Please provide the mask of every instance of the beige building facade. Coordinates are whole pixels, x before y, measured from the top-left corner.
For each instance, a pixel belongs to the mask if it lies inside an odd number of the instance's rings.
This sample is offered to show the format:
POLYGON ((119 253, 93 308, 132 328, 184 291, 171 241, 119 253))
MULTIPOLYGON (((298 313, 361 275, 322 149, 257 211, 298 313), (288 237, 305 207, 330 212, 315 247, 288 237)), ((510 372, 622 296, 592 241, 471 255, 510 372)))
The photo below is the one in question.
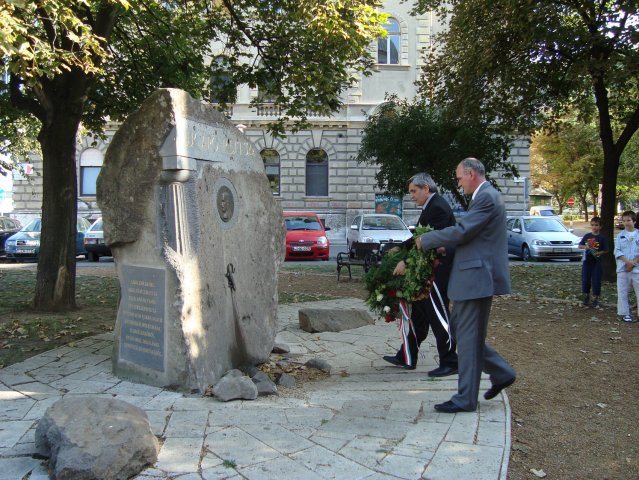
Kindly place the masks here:
MULTIPOLYGON (((415 17, 410 15, 410 4, 389 0, 384 7, 390 18, 387 25, 388 37, 371 44, 371 52, 378 61, 372 76, 363 76, 343 94, 344 106, 330 117, 310 117, 311 125, 308 129, 289 134, 284 138, 275 138, 267 132, 266 125, 277 117, 277 106, 266 103, 256 108, 250 104, 260 93, 244 85, 238 88, 236 103, 229 107, 227 115, 252 141, 265 162, 265 170, 275 197, 284 210, 316 211, 331 229, 328 233, 332 242, 345 242, 346 228, 357 214, 374 211, 376 194, 383 194, 375 182, 376 166, 358 163, 355 159, 362 139, 362 131, 368 118, 390 93, 411 100, 416 94, 415 81, 419 78, 423 49, 430 46, 433 37, 441 27, 432 14, 415 17)), ((82 137, 77 144, 78 192, 78 215, 95 219, 100 213, 95 200, 95 183, 104 154, 117 125, 109 124, 105 140, 82 137)), ((14 181, 14 215, 23 220, 41 214, 41 161, 37 158, 31 158, 34 174, 27 179, 14 181)), ((510 212, 520 212, 524 204, 525 183, 512 180, 493 172, 510 212)), ((529 177, 530 171, 528 140, 522 139, 511 149, 511 161, 518 167, 521 177, 529 177)), ((403 200, 404 218, 411 224, 419 212, 406 196, 403 200)))

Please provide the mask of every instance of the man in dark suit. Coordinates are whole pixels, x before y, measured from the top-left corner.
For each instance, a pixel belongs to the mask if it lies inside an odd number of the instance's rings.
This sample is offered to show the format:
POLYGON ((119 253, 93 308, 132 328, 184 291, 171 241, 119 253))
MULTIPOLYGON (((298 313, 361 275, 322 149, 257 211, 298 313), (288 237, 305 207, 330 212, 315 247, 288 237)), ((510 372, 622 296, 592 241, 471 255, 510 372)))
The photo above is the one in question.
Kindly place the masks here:
POLYGON ((448 401, 434 406, 437 411, 451 413, 477 410, 479 387, 482 370, 489 374, 492 387, 483 395, 487 399, 492 399, 516 380, 516 371, 491 347, 485 342, 493 295, 510 294, 510 278, 508 264, 505 205, 501 194, 485 180, 485 167, 478 159, 467 158, 458 165, 456 172, 458 183, 466 195, 473 195, 467 215, 462 218, 457 225, 424 234, 415 240, 417 247, 427 249, 436 248, 443 245, 456 247, 450 278, 448 292, 454 303, 451 319, 452 332, 458 346, 459 364, 458 392, 448 401))
MULTIPOLYGON (((411 364, 407 365, 405 361, 405 355, 402 348, 393 356, 382 357, 390 363, 410 369, 415 369, 418 356, 419 346, 426 339, 430 325, 435 336, 439 358, 440 367, 428 372, 428 376, 439 377, 457 374, 457 357, 455 345, 448 323, 449 313, 449 302, 447 292, 447 288, 451 266, 455 250, 442 248, 438 252, 439 264, 435 271, 434 285, 431 291, 430 298, 412 303, 411 316, 414 332, 408 335, 408 345, 410 353, 411 364)), ((438 187, 428 173, 419 173, 410 178, 408 189, 412 199, 423 208, 417 225, 430 226, 436 230, 455 225, 456 221, 451 208, 447 201, 438 194, 438 187)), ((397 265, 394 274, 403 275, 405 271, 405 265, 403 261, 397 265)), ((413 248, 415 243, 413 237, 403 243, 402 248, 413 248)))

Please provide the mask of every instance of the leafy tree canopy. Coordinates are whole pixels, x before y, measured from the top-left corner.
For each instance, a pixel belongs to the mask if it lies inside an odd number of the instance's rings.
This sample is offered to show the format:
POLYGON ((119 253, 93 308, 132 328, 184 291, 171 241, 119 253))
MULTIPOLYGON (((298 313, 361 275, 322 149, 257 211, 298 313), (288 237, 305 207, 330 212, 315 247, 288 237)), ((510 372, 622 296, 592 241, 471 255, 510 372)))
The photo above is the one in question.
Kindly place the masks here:
POLYGON ((508 160, 510 142, 508 137, 494 135, 488 126, 476 123, 451 121, 451 116, 422 100, 409 102, 390 95, 387 99, 367 121, 357 161, 378 165, 379 169, 376 177, 379 187, 399 196, 406 193, 406 180, 419 171, 427 171, 443 190, 452 193, 461 205, 467 205, 467 200, 457 187, 455 171, 460 160, 470 156, 480 158, 486 167, 487 173, 500 169, 505 170, 507 175, 514 176, 518 175, 517 170, 508 160))
MULTIPOLYGON (((550 124, 570 109, 575 108, 583 120, 595 120, 603 151, 602 207, 603 234, 609 238, 614 237, 613 222, 617 200, 617 179, 621 155, 639 126, 639 3, 635 0, 490 0, 416 0, 416 11, 434 10, 448 22, 449 28, 438 37, 438 43, 429 55, 421 84, 422 93, 440 104, 450 106, 449 111, 462 118, 471 118, 491 123, 504 132, 531 133, 541 126, 550 124)), ((613 254, 604 256, 604 276, 610 281, 614 276, 615 268, 613 254)))
POLYGON ((431 52, 421 85, 423 92, 455 105, 455 110, 460 116, 478 118, 520 133, 530 133, 552 118, 561 118, 565 111, 577 108, 581 117, 591 118, 598 114, 592 100, 597 81, 603 82, 607 91, 607 110, 618 125, 626 143, 639 123, 639 26, 638 3, 633 0, 570 0, 562 2, 551 0, 496 0, 488 2, 480 0, 418 0, 416 10, 432 9, 449 22, 449 27, 438 39, 441 47, 431 52))
POLYGON ((534 182, 553 194, 561 209, 569 198, 576 197, 588 220, 587 203, 596 205, 599 192, 599 187, 603 174, 603 153, 596 126, 589 124, 584 124, 573 118, 567 117, 557 124, 557 128, 537 134, 533 139, 531 150, 531 170, 534 182))
POLYGON ((195 98, 206 98, 210 93, 211 74, 223 70, 228 92, 241 83, 267 90, 280 106, 284 118, 272 126, 274 133, 282 133, 290 118, 304 123, 308 111, 327 113, 340 106, 340 94, 360 71, 365 71, 371 64, 368 47, 372 39, 384 33, 382 26, 386 16, 378 12, 379 0, 67 0, 0 0, 0 70, 8 72, 0 80, 1 149, 14 154, 26 150, 22 140, 29 127, 36 127, 43 160, 43 229, 34 305, 40 309, 72 308, 75 303, 75 238, 77 187, 75 156, 76 137, 80 123, 90 132, 100 133, 107 117, 117 121, 136 108, 151 92, 160 87, 174 87, 186 90, 195 98))

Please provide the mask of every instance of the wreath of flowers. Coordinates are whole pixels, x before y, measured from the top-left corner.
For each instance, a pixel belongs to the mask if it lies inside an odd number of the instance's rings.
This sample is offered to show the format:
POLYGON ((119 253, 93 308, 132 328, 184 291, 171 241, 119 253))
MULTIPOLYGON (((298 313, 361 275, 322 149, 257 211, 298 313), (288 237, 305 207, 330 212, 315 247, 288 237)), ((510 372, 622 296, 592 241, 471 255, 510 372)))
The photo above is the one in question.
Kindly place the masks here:
MULTIPOLYGON (((434 277, 434 271, 438 262, 435 249, 425 250, 414 248, 408 250, 395 247, 383 256, 379 265, 373 266, 363 277, 365 287, 368 292, 366 303, 371 309, 388 322, 392 322, 400 316, 400 303, 402 299, 409 303, 428 298, 434 277), (404 260, 406 267, 404 275, 392 275, 398 262, 404 260)), ((414 233, 414 238, 433 229, 430 227, 417 227, 414 233)))

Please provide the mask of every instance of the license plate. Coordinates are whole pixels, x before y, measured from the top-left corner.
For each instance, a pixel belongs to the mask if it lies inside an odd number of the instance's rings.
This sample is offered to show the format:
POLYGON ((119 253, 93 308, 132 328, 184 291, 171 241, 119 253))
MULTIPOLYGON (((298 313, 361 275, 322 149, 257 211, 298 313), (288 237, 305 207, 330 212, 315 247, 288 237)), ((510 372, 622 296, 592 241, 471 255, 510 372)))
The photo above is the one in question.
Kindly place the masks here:
POLYGON ((292 249, 294 251, 311 251, 311 247, 309 246, 293 246, 292 249))
POLYGON ((570 253, 571 251, 571 249, 567 248, 554 248, 553 252, 554 251, 556 253, 570 253))
POLYGON ((17 253, 29 254, 34 252, 34 250, 32 249, 17 249, 16 252, 17 253))

